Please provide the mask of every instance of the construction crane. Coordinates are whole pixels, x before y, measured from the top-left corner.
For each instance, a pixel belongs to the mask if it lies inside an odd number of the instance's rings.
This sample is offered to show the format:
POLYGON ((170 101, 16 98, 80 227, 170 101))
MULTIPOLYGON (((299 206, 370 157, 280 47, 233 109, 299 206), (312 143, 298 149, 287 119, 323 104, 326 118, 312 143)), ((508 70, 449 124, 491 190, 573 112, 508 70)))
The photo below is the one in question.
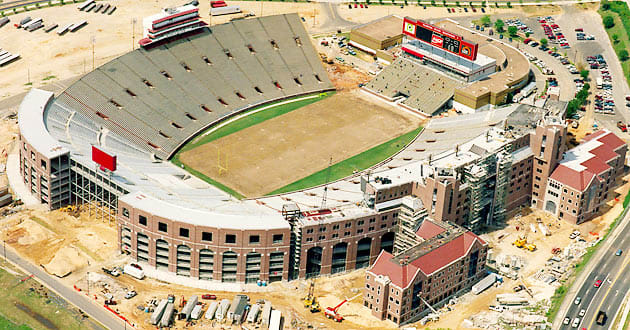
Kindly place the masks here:
POLYGON ((325 316, 330 319, 332 319, 337 322, 340 322, 344 320, 344 317, 338 313, 339 308, 345 304, 346 303, 355 299, 360 296, 361 296, 361 294, 357 294, 357 295, 353 297, 348 299, 348 298, 345 299, 335 307, 327 307, 324 312, 325 316))
POLYGON ((332 162, 332 156, 329 161, 329 165, 327 171, 326 178, 323 195, 322 199, 321 210, 327 209, 326 208, 326 202, 327 196, 328 184, 330 179, 332 162))
POLYGON ((316 299, 314 295, 315 285, 315 281, 311 281, 310 284, 308 293, 307 297, 304 298, 304 306, 305 308, 309 308, 312 313, 315 313, 320 311, 320 306, 316 299))

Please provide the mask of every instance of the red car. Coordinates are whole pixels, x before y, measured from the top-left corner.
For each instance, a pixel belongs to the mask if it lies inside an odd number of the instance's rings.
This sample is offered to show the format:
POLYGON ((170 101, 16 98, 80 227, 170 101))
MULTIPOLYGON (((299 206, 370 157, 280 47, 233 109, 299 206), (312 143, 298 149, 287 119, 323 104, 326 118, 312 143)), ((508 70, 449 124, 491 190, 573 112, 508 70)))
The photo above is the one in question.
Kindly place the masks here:
POLYGON ((602 282, 602 280, 598 280, 594 283, 594 286, 595 288, 599 288, 601 286, 602 282))
POLYGON ((203 294, 202 297, 202 299, 209 300, 216 300, 217 298, 217 296, 213 294, 203 294))

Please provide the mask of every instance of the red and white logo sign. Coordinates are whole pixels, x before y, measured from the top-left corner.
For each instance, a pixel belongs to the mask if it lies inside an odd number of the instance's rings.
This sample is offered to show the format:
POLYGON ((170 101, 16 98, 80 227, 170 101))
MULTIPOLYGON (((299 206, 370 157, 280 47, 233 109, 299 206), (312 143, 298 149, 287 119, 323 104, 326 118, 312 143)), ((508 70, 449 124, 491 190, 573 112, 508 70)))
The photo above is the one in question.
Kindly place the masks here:
POLYGON ((443 38, 441 36, 433 34, 431 40, 431 44, 437 46, 442 47, 443 43, 443 38))

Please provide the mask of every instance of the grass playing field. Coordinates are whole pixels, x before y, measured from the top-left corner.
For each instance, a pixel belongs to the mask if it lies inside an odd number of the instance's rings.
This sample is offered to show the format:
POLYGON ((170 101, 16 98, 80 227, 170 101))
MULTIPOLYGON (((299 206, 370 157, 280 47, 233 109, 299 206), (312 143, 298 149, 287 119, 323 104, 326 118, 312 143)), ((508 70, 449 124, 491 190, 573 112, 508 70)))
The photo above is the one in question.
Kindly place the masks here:
POLYGON ((335 165, 331 169, 331 181, 350 174, 355 170, 362 170, 394 154, 418 134, 421 119, 395 108, 391 108, 369 102, 361 95, 353 92, 336 94, 301 107, 280 110, 273 108, 253 114, 257 117, 246 117, 216 130, 205 136, 194 140, 175 156, 175 161, 185 165, 193 173, 238 197, 252 197, 304 188, 323 183, 326 179, 322 170, 327 169, 331 156, 335 165))

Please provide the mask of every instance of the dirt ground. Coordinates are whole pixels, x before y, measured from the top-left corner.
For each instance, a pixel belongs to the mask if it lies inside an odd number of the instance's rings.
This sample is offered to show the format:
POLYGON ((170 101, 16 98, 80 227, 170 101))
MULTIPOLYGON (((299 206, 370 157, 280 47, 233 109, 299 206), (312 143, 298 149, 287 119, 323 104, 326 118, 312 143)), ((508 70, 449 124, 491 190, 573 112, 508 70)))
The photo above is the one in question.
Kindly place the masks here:
POLYGON ((0 187, 3 187, 9 183, 5 174, 6 170, 6 164, 8 155, 12 149, 14 141, 17 139, 18 130, 16 121, 15 119, 0 120, 0 187))
POLYGON ((180 154, 180 160, 184 163, 236 190, 247 197, 259 196, 291 183, 327 167, 332 156, 334 164, 414 129, 420 124, 420 119, 407 113, 384 105, 372 103, 363 98, 355 92, 341 92, 323 100, 224 137, 180 154), (226 167, 224 162, 227 158, 227 171, 220 174, 217 157, 222 157, 221 166, 226 167))
POLYGON ((372 77, 369 76, 364 72, 354 69, 350 66, 336 63, 331 65, 325 64, 329 77, 338 91, 346 90, 350 90, 357 89, 360 83, 366 84, 372 77))
POLYGON ((38 206, 31 209, 27 209, 6 217, 0 223, 1 238, 21 255, 37 265, 41 265, 51 274, 71 279, 76 278, 74 272, 83 270, 91 264, 105 261, 114 257, 116 253, 117 240, 114 224, 88 214, 87 207, 77 218, 59 210, 51 212, 45 211, 43 206, 38 206))

